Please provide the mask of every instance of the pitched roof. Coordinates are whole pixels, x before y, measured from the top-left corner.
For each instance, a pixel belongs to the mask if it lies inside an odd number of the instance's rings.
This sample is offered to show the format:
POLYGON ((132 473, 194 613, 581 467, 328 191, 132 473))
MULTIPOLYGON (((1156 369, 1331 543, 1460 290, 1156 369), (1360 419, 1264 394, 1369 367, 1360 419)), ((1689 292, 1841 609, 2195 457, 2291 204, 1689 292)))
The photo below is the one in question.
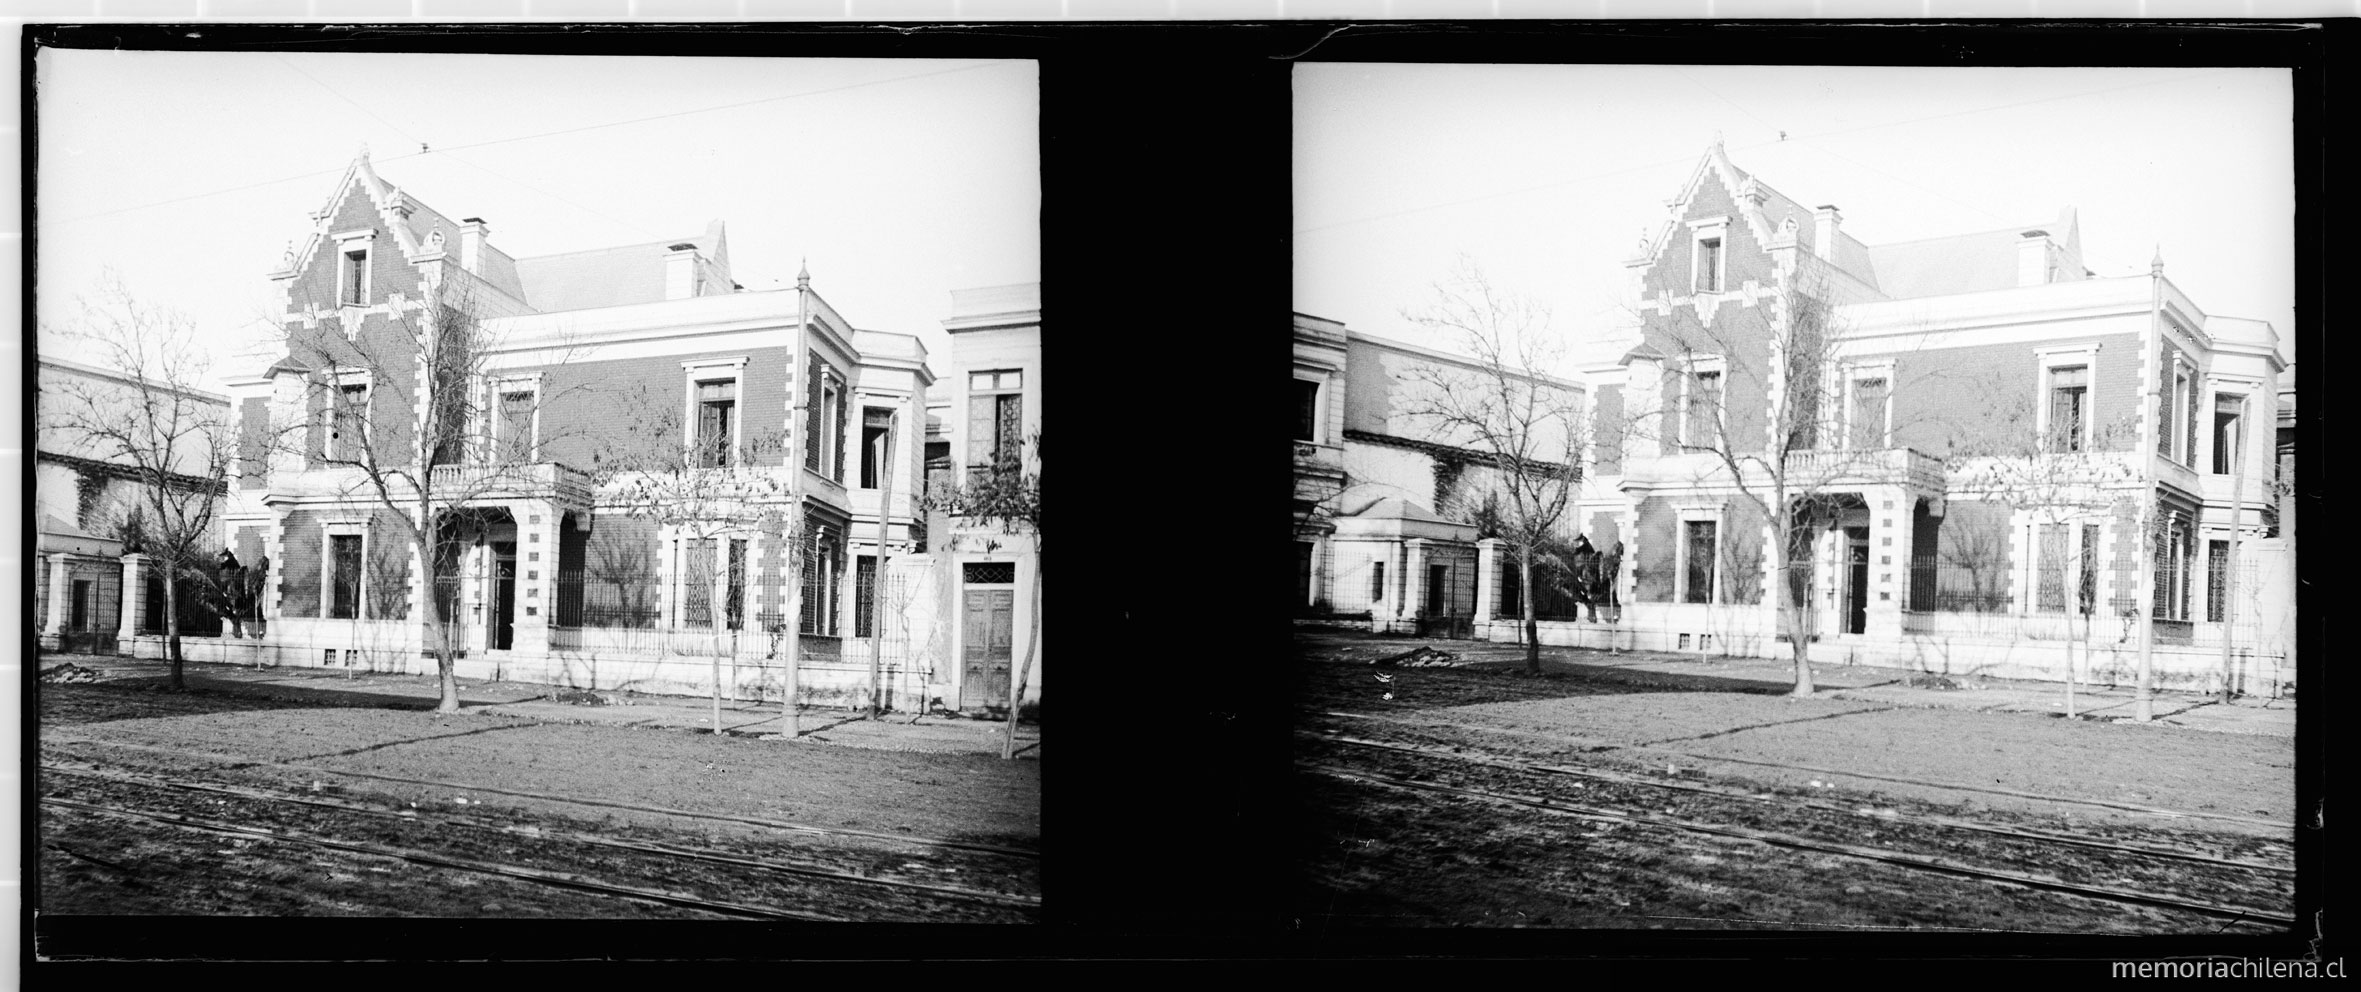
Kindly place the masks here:
POLYGON ((2056 219, 1992 230, 1876 246, 1868 250, 1881 278, 1879 287, 1889 298, 1898 299, 1953 295, 2019 287, 2019 244, 2027 231, 2045 231, 2061 253, 2057 263, 2070 269, 2061 276, 2066 282, 2082 278, 2078 224, 2074 208, 2066 207, 2056 219))
MULTIPOLYGON (((699 234, 637 244, 518 259, 509 262, 521 283, 524 301, 541 312, 567 311, 661 301, 667 298, 666 258, 675 244, 694 244, 700 249, 701 263, 708 276, 726 283, 730 279, 724 223, 716 218, 699 234)), ((729 286, 708 284, 706 294, 729 291, 729 286)))
POLYGON ((1427 522, 1446 523, 1451 522, 1414 503, 1400 497, 1388 497, 1351 516, 1367 519, 1398 519, 1427 522))
MULTIPOLYGON (((1797 244, 1806 251, 1817 254, 1817 236, 1816 211, 1808 208, 1730 162, 1718 143, 1709 154, 1719 159, 1741 189, 1748 178, 1752 178, 1762 198, 1760 209, 1766 233, 1776 232, 1785 221, 1792 219, 1796 225, 1797 244)), ((1880 286, 1870 250, 1839 225, 1833 260, 1838 268, 1873 287, 1880 286)))

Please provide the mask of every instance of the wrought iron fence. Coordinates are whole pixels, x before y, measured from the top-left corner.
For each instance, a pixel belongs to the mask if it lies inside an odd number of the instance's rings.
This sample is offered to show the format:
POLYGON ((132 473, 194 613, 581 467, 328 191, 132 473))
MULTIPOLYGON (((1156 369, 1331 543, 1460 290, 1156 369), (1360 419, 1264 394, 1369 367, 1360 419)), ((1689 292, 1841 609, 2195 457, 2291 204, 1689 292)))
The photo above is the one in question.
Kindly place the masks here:
POLYGON ((2011 607, 2009 566, 2005 559, 1965 558, 1928 553, 1912 555, 1909 611, 1921 613, 2006 613, 2011 607))

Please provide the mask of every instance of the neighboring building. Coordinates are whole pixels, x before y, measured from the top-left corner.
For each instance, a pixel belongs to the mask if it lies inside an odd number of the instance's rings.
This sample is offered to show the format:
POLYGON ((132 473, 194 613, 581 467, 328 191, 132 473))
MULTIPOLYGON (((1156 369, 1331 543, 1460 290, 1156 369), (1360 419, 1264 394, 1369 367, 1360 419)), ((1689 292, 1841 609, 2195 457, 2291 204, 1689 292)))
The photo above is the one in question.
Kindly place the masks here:
MULTIPOLYGON (((926 529, 917 515, 930 370, 916 337, 856 329, 801 277, 795 290, 748 292, 733 281, 723 224, 677 239, 534 258, 506 255, 480 217, 453 220, 377 176, 363 153, 272 277, 284 292, 290 355, 259 374, 230 380, 243 447, 224 530, 238 557, 278 563, 264 605, 269 638, 237 649, 287 662, 423 670, 430 609, 458 624, 465 676, 706 692, 718 651, 725 692, 777 699, 788 623, 797 626, 803 700, 855 702, 868 684, 869 654, 854 638, 870 632, 878 608, 859 581, 873 573, 880 521, 896 554, 914 552, 926 529), (720 527, 661 524, 622 479, 593 473, 624 436, 688 456, 684 480, 764 479, 720 527), (440 495, 473 494, 442 517, 434 560, 421 560, 354 467, 365 440, 379 465, 413 472, 423 463, 440 495), (487 373, 476 382, 422 383, 421 342, 451 346, 423 317, 424 300, 460 299, 481 319, 487 373), (471 438, 430 451, 407 434, 427 404, 458 398, 473 410, 471 438), (264 445, 262 436, 291 426, 301 444, 264 445), (789 565, 789 534, 801 534, 801 576, 789 565), (799 417, 805 442, 799 453, 782 442, 799 417), (718 648, 707 631, 717 608, 727 632, 718 648), (801 614, 787 617, 793 582, 802 585, 801 614), (724 602, 712 603, 717 570, 724 602)), ((923 689, 923 643, 888 623, 886 689, 914 705, 923 689)))
MULTIPOLYGON (((2240 691, 2271 692, 2292 677, 2292 522, 2273 494, 2272 432, 2292 406, 2293 380, 2268 323, 2208 314, 2161 273, 2102 279, 2084 267, 2074 211, 2032 225, 1894 245, 1866 246, 1846 232, 1835 206, 1805 207, 1735 166, 1717 143, 1701 160, 1660 231, 1629 264, 1639 317, 1609 342, 1617 355, 1584 365, 1601 418, 1580 524, 1601 547, 1622 542, 1623 629, 1551 624, 1545 640, 1772 656, 1788 651, 1774 611, 1772 526, 1710 449, 1723 437, 1742 455, 1773 453, 1775 424, 1803 424, 1784 463, 1816 499, 1795 506, 1806 565, 1786 577, 1809 604, 1815 657, 1963 673, 2062 678, 2070 641, 2085 678, 2129 680, 2141 621, 2150 624, 2160 685, 2208 685, 2229 637, 2240 691), (1820 390, 1789 390, 1794 353, 1819 356, 1820 390), (2228 603, 2227 538, 2240 527, 2241 596, 2228 603), (2141 511, 2157 521, 2152 561, 2142 562, 2141 511), (1834 345, 1821 354, 1805 336, 1823 327, 1834 345), (1785 404, 1814 402, 1818 416, 1787 416, 1785 404)), ((1503 619, 1488 634, 1510 640, 1519 632, 1503 619)))
POLYGON ((36 625, 43 650, 111 654, 139 628, 161 625, 160 615, 150 620, 143 579, 136 579, 126 604, 123 524, 134 515, 147 516, 149 478, 120 453, 68 426, 60 419, 118 412, 128 422, 152 396, 158 410, 181 413, 192 429, 179 435, 161 463, 170 475, 169 484, 191 493, 221 493, 221 482, 208 477, 206 442, 227 422, 229 399, 204 390, 180 389, 73 362, 44 357, 37 364, 38 417, 35 459, 35 517, 38 527, 35 575, 36 625))
MULTIPOLYGON (((1298 313, 1293 316, 1293 535, 1295 546, 1295 610, 1302 615, 1364 619, 1378 631, 1439 632, 1463 629, 1478 614, 1478 547, 1482 521, 1500 485, 1493 456, 1466 437, 1442 431, 1414 411, 1421 391, 1435 387, 1425 376, 1461 377, 1474 386, 1487 377, 1481 365, 1465 358, 1350 331, 1339 322, 1298 313)), ((1577 410, 1582 404, 1584 387, 1562 379, 1517 377, 1570 395, 1577 410)), ((1565 450, 1563 437, 1541 439, 1541 450, 1565 450)), ((1562 536, 1569 541, 1576 534, 1570 514, 1562 536)))
MULTIPOLYGON (((1041 300, 1038 282, 953 291, 952 314, 942 322, 952 340, 947 372, 933 417, 944 430, 929 437, 931 475, 938 486, 977 482, 1003 472, 1038 477, 1040 472, 1041 396, 1041 300)), ((948 654, 956 662, 945 703, 960 710, 1006 709, 1014 666, 1022 663, 1034 634, 1040 566, 1039 535, 1020 525, 952 514, 941 517, 942 543, 930 547, 943 568, 941 616, 947 618, 948 654)), ((1036 644, 1025 690, 1027 704, 1039 703, 1043 660, 1036 644)))

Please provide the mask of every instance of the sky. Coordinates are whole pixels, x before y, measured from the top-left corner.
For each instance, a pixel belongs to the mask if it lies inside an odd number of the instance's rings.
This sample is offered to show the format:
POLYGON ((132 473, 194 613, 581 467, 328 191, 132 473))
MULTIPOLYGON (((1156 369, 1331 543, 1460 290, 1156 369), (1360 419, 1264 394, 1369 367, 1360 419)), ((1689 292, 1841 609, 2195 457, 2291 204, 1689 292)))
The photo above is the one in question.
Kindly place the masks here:
POLYGON ((46 51, 38 57, 37 249, 42 353, 89 362, 97 353, 49 331, 112 272, 139 298, 189 316, 214 362, 207 379, 255 374, 275 359, 271 272, 290 241, 299 243, 364 144, 379 176, 451 218, 484 217, 494 245, 519 258, 698 235, 712 218, 725 220, 733 276, 749 290, 790 289, 807 258, 815 290, 858 328, 920 335, 939 373, 947 356, 951 290, 1040 280, 1038 73, 1032 61, 794 59, 46 51))
POLYGON ((1426 301, 1460 256, 1475 262, 1493 283, 1543 302, 1572 362, 1624 318, 1626 261, 1665 222, 1667 210, 1717 137, 1735 164, 1804 206, 1837 205, 1846 231, 1868 245, 2051 223, 2065 205, 2077 208, 2085 265, 2102 277, 2144 274, 2160 250, 2167 277, 2208 314, 2266 320, 2280 335, 2282 356, 2293 359, 2294 213, 2291 76, 2286 70, 2231 68, 2007 68, 1305 64, 1294 67, 1294 309, 1412 344, 1451 348, 1401 315, 1426 301))

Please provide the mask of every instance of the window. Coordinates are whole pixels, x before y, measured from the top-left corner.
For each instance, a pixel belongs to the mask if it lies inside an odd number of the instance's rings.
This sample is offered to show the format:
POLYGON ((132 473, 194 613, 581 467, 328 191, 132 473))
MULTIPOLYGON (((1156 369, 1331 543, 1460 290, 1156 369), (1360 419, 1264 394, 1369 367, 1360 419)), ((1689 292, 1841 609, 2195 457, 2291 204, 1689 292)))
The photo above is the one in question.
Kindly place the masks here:
POLYGON ((1850 447, 1862 450, 1886 449, 1889 424, 1890 398, 1889 380, 1883 375, 1852 378, 1849 384, 1852 400, 1849 408, 1850 424, 1850 447))
POLYGON ((536 391, 529 389, 504 389, 499 393, 498 414, 498 459, 505 463, 531 463, 534 459, 535 437, 535 409, 536 391))
POLYGON ((807 365, 808 381, 814 388, 805 395, 806 406, 804 463, 807 470, 840 483, 844 481, 845 427, 847 396, 843 379, 833 366, 814 354, 807 365))
POLYGON ((1317 440, 1317 403, 1319 382, 1299 378, 1294 380, 1295 397, 1298 413, 1298 419, 1293 440, 1309 442, 1317 440))
POLYGON ((1021 463, 1022 426, 1022 372, 1013 370, 970 373, 966 461, 971 479, 1000 471, 1017 471, 1021 463))
POLYGON ((1385 575, 1386 567, 1384 562, 1374 562, 1372 568, 1369 598, 1373 607, 1384 601, 1385 587, 1385 575))
POLYGON ((2241 427, 2245 396, 2231 394, 2217 394, 2213 419, 2212 472, 2216 474, 2234 474, 2242 444, 2241 427))
POLYGON ((815 537, 804 557, 802 606, 800 620, 802 633, 825 636, 836 636, 838 629, 838 615, 839 595, 837 573, 839 548, 834 537, 815 537))
POLYGON ((727 630, 744 630, 744 609, 745 601, 748 542, 744 539, 730 539, 728 543, 728 554, 725 595, 725 618, 727 630))
POLYGON ((2084 524, 2081 528, 2081 545, 2079 550, 2078 611, 2086 617, 2095 613, 2098 567, 2098 552, 2100 541, 2100 526, 2096 524, 2084 524))
POLYGON ((727 467, 732 464, 734 451, 733 430, 736 419, 737 381, 730 379, 701 381, 697 383, 695 449, 698 466, 712 468, 727 467))
POLYGON ((2222 622, 2225 618, 2225 607, 2228 591, 2229 559, 2228 542, 2224 540, 2209 540, 2208 545, 2208 582, 2206 620, 2210 622, 2222 622))
POLYGON ((1697 242, 1696 271, 1694 282, 1694 291, 1709 293, 1722 291, 1723 271, 1723 241, 1719 236, 1711 237, 1700 237, 1697 242))
POLYGON ((369 298, 369 250, 366 241, 358 242, 348 242, 340 253, 339 304, 349 306, 366 306, 369 298))
POLYGON ((356 534, 330 535, 330 618, 351 619, 359 617, 363 577, 363 536, 356 534))
POLYGON ((329 458, 336 461, 358 462, 361 458, 365 443, 368 386, 364 384, 339 384, 330 395, 329 458))
POLYGON ((2199 403, 2199 384, 2193 376, 2184 374, 2178 383, 2184 424, 2184 437, 2180 460, 2184 466, 2194 468, 2198 437, 2199 403))
POLYGON ((1717 547, 1716 539, 1717 522, 1712 520, 1689 520, 1683 522, 1683 566, 1680 574, 1682 581, 1680 601, 1687 603, 1709 603, 1713 601, 1717 547))
POLYGON ((856 558, 856 572, 855 637, 865 638, 873 635, 876 609, 876 591, 873 587, 876 580, 876 567, 877 559, 875 555, 861 555, 856 558))
POLYGON ((2156 619, 2173 620, 2187 620, 2189 613, 2189 589, 2193 539, 2185 520, 2175 519, 2160 535, 2156 551, 2154 589, 2155 600, 2153 615, 2156 619))
POLYGON ((859 486, 865 489, 879 488, 891 452, 880 450, 885 447, 894 421, 894 411, 884 408, 864 407, 860 451, 859 486))
POLYGON ((2078 452, 2086 450, 2089 444, 2089 417, 2088 413, 2089 375, 2088 365, 2052 367, 2049 373, 2046 437, 2052 452, 2078 452))
POLYGON ((2067 528, 2062 524, 2040 524, 2038 534, 2038 566, 2036 611, 2043 613, 2063 613, 2066 609, 2066 594, 2067 528))
POLYGON ((1296 546, 1297 568, 1297 606, 1303 606, 1311 604, 1312 589, 1314 545, 1310 542, 1294 542, 1296 546))
POLYGON ((1717 442, 1722 393, 1722 372, 1716 368, 1694 370, 1685 382, 1683 442, 1687 447, 1710 448, 1717 442))

